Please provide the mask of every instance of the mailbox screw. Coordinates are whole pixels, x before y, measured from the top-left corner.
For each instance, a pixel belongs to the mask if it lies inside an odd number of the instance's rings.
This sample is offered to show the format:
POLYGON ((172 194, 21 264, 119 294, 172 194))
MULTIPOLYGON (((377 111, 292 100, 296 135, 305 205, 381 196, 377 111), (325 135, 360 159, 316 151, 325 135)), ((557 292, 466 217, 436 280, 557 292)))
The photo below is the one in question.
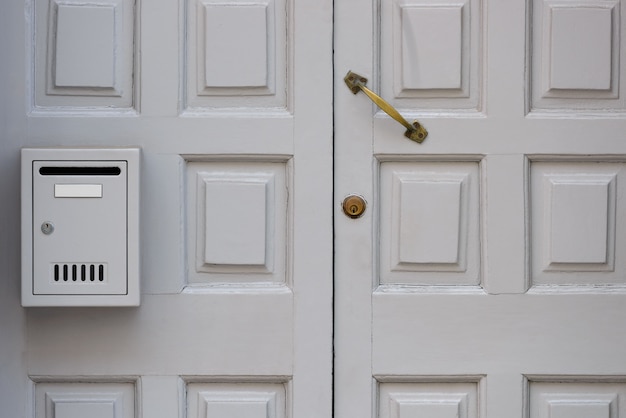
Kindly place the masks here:
POLYGON ((53 233, 54 231, 54 226, 52 222, 46 221, 44 222, 43 222, 41 226, 41 230, 44 234, 49 235, 53 233))

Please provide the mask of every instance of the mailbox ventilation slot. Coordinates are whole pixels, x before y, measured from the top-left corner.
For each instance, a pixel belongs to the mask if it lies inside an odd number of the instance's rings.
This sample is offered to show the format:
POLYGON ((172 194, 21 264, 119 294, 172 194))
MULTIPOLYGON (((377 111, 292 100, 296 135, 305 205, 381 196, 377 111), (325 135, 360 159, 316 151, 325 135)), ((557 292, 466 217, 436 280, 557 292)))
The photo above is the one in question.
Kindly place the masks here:
POLYGON ((52 280, 56 283, 86 283, 101 283, 105 282, 106 276, 106 264, 102 263, 54 263, 52 270, 52 280))
POLYGON ((121 171, 120 167, 96 167, 92 166, 84 167, 68 166, 70 167, 54 166, 44 166, 39 169, 39 173, 44 176, 116 176, 120 175, 121 171))

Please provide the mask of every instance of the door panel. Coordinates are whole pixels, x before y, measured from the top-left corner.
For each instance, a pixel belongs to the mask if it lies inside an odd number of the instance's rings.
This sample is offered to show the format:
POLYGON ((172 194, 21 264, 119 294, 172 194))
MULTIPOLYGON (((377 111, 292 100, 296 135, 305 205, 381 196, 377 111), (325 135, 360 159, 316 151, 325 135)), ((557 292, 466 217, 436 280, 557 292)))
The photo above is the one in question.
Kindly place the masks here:
POLYGON ((392 287, 403 284, 414 285, 445 285, 462 284, 468 286, 479 286, 480 247, 479 226, 479 164, 475 162, 432 162, 381 161, 379 168, 380 224, 379 258, 380 262, 380 285, 392 287))
POLYGON ((367 3, 349 1, 336 3, 335 199, 340 202, 347 194, 363 195, 369 208, 358 220, 344 216, 336 204, 335 311, 335 412, 337 417, 479 417, 618 416, 626 374, 621 360, 626 352, 626 341, 613 327, 626 316, 620 249, 623 207, 618 186, 626 150, 621 89, 624 68, 614 64, 625 52, 615 37, 624 24, 621 2, 534 1, 530 2, 419 2, 399 0, 377 0, 367 3), (394 105, 407 120, 418 119, 430 133, 421 145, 405 139, 404 129, 361 94, 354 95, 343 83, 342 77, 349 69, 368 79, 368 86, 394 105), (589 24, 582 33, 575 33, 583 20, 589 24))
MULTIPOLYGON (((143 1, 121 0, 75 1, 37 0, 3 7, 2 45, 2 65, 1 192, 6 201, 18 202, 19 148, 49 146, 140 146, 142 151, 141 202, 141 306, 135 309, 41 308, 23 310, 19 306, 19 256, 11 250, 19 240, 18 227, 2 234, 3 286, 0 305, 6 318, 16 317, 16 325, 2 324, 2 334, 13 337, 11 343, 2 338, 2 387, 19 387, 0 392, 2 410, 16 417, 194 417, 220 415, 270 418, 330 416, 332 403, 332 8, 329 2, 257 1, 143 1), (20 47, 4 42, 11 37, 20 47)), ((19 219, 19 207, 12 205, 3 210, 8 219, 19 219)))

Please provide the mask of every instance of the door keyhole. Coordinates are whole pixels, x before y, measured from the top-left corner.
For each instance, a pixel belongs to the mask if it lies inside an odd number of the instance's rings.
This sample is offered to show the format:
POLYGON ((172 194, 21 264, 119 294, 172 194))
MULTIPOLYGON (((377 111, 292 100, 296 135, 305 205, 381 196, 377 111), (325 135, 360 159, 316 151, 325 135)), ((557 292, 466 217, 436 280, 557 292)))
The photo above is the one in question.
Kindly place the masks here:
POLYGON ((349 217, 353 219, 359 218, 364 212, 366 207, 366 203, 364 199, 360 196, 354 195, 350 195, 344 199, 342 206, 344 213, 349 217))

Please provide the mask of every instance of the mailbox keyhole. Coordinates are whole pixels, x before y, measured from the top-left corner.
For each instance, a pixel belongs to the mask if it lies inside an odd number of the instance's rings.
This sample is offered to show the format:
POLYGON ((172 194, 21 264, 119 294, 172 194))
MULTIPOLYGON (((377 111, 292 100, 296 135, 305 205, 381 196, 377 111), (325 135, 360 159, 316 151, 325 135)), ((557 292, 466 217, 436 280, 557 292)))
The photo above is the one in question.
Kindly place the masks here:
POLYGON ((53 223, 49 221, 44 221, 41 226, 41 230, 45 235, 49 235, 53 233, 54 231, 54 227, 53 223))

